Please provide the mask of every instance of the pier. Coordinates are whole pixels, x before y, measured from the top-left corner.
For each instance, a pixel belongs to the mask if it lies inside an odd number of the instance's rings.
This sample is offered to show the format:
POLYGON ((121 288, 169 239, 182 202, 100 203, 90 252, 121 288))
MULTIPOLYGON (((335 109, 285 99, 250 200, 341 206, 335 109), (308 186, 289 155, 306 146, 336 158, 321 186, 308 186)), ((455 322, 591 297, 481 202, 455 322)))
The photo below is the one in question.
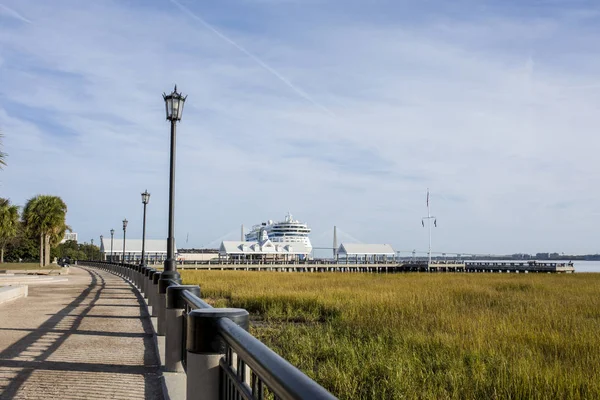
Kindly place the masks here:
POLYGON ((426 261, 407 261, 379 263, 359 263, 355 264, 337 263, 325 260, 312 260, 304 262, 299 261, 290 263, 280 262, 269 262, 245 261, 235 262, 204 262, 184 263, 178 266, 179 269, 207 270, 258 271, 294 272, 343 272, 376 273, 427 272, 452 272, 475 273, 571 273, 576 272, 573 263, 526 261, 434 261, 430 263, 426 261))

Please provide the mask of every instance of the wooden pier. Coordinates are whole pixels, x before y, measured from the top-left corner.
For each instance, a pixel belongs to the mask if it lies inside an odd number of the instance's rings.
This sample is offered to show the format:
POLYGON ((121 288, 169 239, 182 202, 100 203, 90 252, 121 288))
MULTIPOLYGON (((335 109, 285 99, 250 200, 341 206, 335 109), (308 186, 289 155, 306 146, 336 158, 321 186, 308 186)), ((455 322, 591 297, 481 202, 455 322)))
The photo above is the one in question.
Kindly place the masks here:
POLYGON ((469 261, 465 262, 443 261, 429 263, 425 262, 409 262, 350 264, 311 261, 307 263, 298 262, 294 263, 257 262, 247 263, 199 263, 178 265, 178 269, 203 270, 263 271, 290 272, 345 272, 378 273, 425 272, 451 272, 474 273, 571 273, 575 271, 573 263, 542 262, 534 261, 469 261))

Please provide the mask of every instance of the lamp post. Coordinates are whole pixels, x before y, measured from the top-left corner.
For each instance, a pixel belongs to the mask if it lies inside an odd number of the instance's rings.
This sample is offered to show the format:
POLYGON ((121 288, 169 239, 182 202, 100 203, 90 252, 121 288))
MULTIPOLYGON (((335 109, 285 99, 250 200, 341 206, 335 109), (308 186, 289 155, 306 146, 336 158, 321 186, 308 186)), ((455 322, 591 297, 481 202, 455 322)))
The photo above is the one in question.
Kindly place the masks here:
POLYGON ((128 223, 127 219, 124 219, 123 222, 123 249, 122 264, 125 264, 125 257, 126 239, 126 233, 127 223, 128 223))
POLYGON ((112 229, 110 230, 111 236, 111 245, 110 260, 111 264, 114 260, 113 257, 113 247, 114 231, 115 233, 114 229, 112 229))
POLYGON ((93 247, 94 241, 92 237, 91 241, 90 254, 90 258, 93 262, 94 258, 94 251, 93 247))
POLYGON ((161 280, 165 281, 170 280, 181 281, 180 276, 177 271, 176 266, 175 254, 174 223, 175 184, 176 125, 177 121, 181 120, 184 104, 187 97, 177 92, 177 88, 175 84, 174 91, 168 95, 163 92, 163 98, 165 102, 166 112, 166 119, 171 122, 170 159, 169 201, 169 216, 167 246, 167 258, 164 263, 164 270, 161 276, 161 280))
POLYGON ((145 192, 141 193, 143 206, 144 207, 143 216, 143 232, 142 243, 141 264, 142 266, 145 265, 145 246, 146 224, 146 207, 149 202, 150 197, 150 193, 148 193, 146 189, 145 192))
POLYGON ((102 251, 101 252, 103 245, 103 235, 100 235, 100 261, 104 261, 106 260, 103 260, 102 251))

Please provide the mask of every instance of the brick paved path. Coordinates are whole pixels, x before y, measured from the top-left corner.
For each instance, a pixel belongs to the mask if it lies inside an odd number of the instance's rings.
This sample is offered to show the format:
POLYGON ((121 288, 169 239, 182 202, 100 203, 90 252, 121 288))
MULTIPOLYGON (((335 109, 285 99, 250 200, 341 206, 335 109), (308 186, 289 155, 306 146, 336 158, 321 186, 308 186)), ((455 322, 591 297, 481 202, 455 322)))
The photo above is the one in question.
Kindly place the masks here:
POLYGON ((157 356, 151 321, 145 308, 144 301, 131 286, 120 278, 106 272, 84 267, 78 268, 71 267, 68 283, 29 285, 29 296, 0 306, 0 399, 162 399, 160 363, 157 356))

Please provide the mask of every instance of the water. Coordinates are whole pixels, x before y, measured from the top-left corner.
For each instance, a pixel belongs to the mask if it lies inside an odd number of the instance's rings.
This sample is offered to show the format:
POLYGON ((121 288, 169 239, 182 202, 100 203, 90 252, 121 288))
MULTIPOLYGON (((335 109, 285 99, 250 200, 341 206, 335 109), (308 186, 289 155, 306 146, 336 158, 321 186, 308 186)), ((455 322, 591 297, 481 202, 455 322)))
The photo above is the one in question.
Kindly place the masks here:
MULTIPOLYGON (((600 261, 579 261, 575 260, 573 262, 576 273, 590 273, 588 272, 600 273, 600 261)), ((565 263, 569 261, 561 260, 557 261, 551 260, 539 260, 539 262, 550 262, 565 263)), ((507 262, 506 260, 501 262, 507 262)))
POLYGON ((600 273, 600 261, 574 261, 575 272, 577 273, 590 272, 600 273))
MULTIPOLYGON (((589 273, 591 272, 596 273, 600 273, 600 261, 579 261, 575 260, 573 262, 576 273, 589 273)), ((551 262, 562 263, 566 263, 569 261, 561 260, 557 261, 551 260, 537 260, 540 262, 551 262)), ((497 262, 509 262, 513 260, 497 260, 497 262)), ((516 262, 523 262, 520 260, 514 260, 516 262)), ((484 260, 485 263, 490 260, 484 260)), ((496 261, 495 259, 491 261, 496 261)))

